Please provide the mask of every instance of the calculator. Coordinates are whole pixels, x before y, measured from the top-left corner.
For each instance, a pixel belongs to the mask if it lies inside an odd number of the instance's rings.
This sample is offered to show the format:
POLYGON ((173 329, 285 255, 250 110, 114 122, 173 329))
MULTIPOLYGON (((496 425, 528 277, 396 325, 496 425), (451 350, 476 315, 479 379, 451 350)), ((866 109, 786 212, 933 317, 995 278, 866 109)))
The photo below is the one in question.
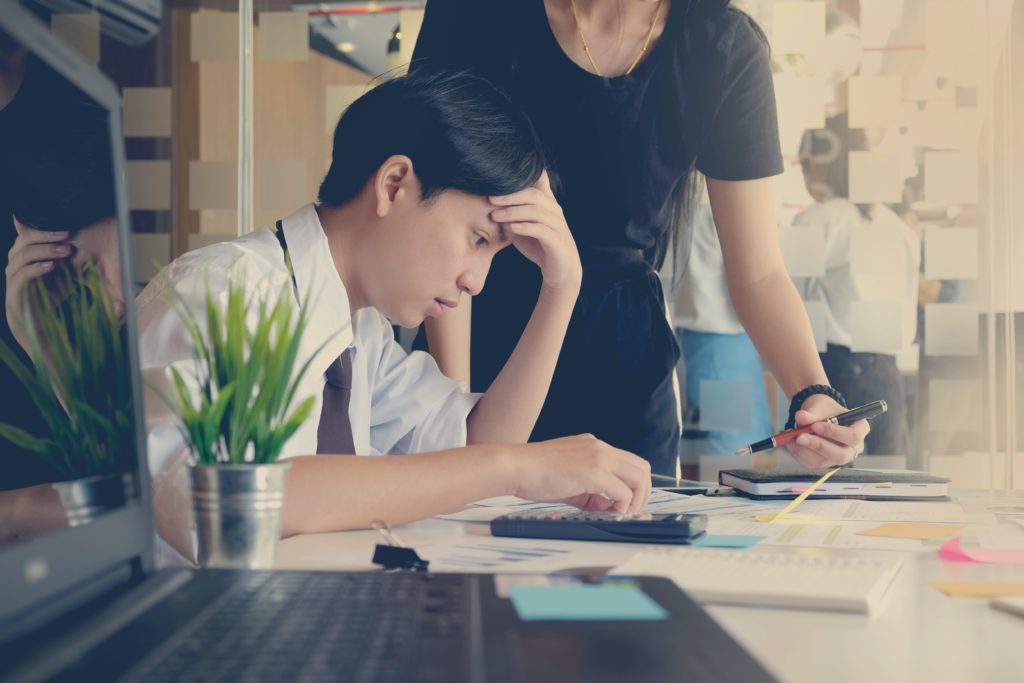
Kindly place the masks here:
POLYGON ((677 544, 687 544, 704 533, 707 525, 707 515, 682 513, 642 513, 628 515, 606 512, 589 512, 579 511, 567 512, 537 511, 503 515, 492 520, 490 528, 493 536, 577 540, 677 544))

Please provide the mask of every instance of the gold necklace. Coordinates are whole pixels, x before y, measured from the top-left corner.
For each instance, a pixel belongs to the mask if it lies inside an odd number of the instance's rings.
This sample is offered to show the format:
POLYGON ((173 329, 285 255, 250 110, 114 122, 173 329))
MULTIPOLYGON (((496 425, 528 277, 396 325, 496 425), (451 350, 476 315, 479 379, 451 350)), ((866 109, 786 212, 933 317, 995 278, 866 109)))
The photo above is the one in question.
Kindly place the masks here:
MULTIPOLYGON (((624 75, 630 75, 647 51, 652 37, 663 2, 663 0, 658 0, 658 2, 647 34, 639 53, 626 71, 624 75)), ((581 41, 584 51, 596 75, 604 77, 592 56, 588 45, 582 30, 577 11, 575 0, 570 0, 572 12, 578 35, 581 41)))

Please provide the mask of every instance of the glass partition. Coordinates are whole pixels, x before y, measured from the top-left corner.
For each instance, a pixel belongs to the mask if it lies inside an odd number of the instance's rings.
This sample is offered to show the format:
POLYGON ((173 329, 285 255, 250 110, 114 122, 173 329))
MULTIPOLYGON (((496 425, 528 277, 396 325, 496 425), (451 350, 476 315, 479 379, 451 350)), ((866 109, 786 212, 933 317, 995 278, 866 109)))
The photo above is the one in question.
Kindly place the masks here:
MULTIPOLYGON (((1024 285, 1014 266, 1024 260, 1024 240, 1020 236, 1024 142, 1018 121, 1024 100, 1023 9, 1013 0, 755 0, 735 4, 758 20, 769 40, 786 172, 776 179, 776 221, 786 265, 801 293, 832 381, 852 398, 887 398, 891 408, 860 463, 923 469, 951 477, 957 487, 1004 489, 1024 484, 1018 428, 1023 410, 1016 333, 1024 298, 1024 285), (838 229, 828 216, 850 208, 848 224, 838 229)), ((137 0, 142 10, 135 24, 121 28, 57 0, 29 2, 63 40, 101 67, 121 88, 137 283, 144 283, 169 257, 271 223, 314 198, 330 158, 332 129, 344 108, 377 80, 402 71, 411 57, 425 5, 423 1, 302 3, 285 0, 137 0)), ((707 433, 744 429, 762 404, 778 425, 788 404, 769 375, 736 381, 727 377, 702 383, 698 399, 684 409, 683 463, 702 479, 738 462, 709 448, 707 433)), ((677 259, 706 259, 711 273, 717 272, 713 223, 698 208, 691 231, 706 230, 706 249, 677 253, 677 259)), ((665 276, 678 325, 693 284, 665 276)), ((786 455, 754 456, 758 465, 776 466, 786 455)))

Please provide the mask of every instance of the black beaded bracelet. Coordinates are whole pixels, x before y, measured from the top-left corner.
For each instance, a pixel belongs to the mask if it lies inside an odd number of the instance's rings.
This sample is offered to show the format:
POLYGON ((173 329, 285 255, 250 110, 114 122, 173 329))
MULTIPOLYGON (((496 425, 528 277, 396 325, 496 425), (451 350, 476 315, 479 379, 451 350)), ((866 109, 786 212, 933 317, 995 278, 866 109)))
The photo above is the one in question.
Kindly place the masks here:
POLYGON ((848 408, 846 401, 840 392, 828 385, 816 384, 818 385, 812 385, 802 390, 793 396, 790 407, 788 420, 785 425, 786 430, 791 429, 795 427, 795 415, 797 411, 801 409, 802 404, 811 396, 817 394, 822 394, 828 396, 845 408, 848 408))

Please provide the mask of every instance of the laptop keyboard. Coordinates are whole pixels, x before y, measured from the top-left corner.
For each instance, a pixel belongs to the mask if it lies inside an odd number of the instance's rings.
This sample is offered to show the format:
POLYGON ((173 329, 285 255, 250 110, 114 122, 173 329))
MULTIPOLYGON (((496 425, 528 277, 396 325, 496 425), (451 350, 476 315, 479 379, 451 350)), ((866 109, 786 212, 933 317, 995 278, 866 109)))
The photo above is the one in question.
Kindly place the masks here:
MULTIPOLYGON (((432 667, 417 664, 425 637, 437 649, 466 656, 468 649, 468 592, 465 576, 426 575, 410 573, 273 572, 240 574, 230 588, 177 634, 130 671, 124 680, 167 681, 344 681, 385 683, 418 680, 432 667)), ((445 662, 445 681, 459 680, 460 656, 445 662)))

